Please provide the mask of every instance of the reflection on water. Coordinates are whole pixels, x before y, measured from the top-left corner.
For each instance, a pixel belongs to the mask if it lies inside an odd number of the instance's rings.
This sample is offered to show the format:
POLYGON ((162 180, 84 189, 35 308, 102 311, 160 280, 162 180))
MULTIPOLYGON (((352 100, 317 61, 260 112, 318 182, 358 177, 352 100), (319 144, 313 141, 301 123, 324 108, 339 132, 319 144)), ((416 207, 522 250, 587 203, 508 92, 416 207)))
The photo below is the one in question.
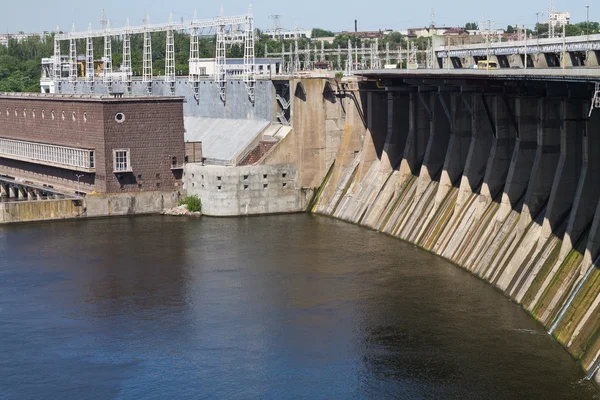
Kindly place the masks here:
POLYGON ((246 399, 255 398, 290 399, 589 399, 600 398, 569 355, 521 310, 489 286, 436 257, 391 238, 355 226, 324 218, 297 215, 255 218, 190 220, 165 217, 148 217, 6 226, 0 228, 0 399, 199 399, 246 399))

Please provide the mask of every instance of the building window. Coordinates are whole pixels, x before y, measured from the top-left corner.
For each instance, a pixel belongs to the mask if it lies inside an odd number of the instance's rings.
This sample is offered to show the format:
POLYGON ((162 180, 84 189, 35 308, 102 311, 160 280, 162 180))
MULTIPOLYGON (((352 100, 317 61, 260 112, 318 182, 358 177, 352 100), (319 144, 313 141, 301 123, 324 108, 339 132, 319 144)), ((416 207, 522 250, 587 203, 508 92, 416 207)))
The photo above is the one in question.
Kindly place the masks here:
POLYGON ((23 116, 25 119, 26 115, 26 109, 23 109, 23 116))
POLYGON ((72 112, 72 120, 75 121, 76 121, 76 113, 74 112, 72 112))
POLYGON ((16 108, 15 107, 14 112, 15 117, 18 117, 18 113, 16 108))
POLYGON ((65 118, 65 113, 63 110, 61 114, 61 118, 64 122, 65 118))
POLYGON ((61 146, 52 145, 41 143, 9 139, 0 137, 0 157, 2 157, 53 166, 58 166, 64 168, 79 170, 83 169, 86 170, 95 168, 93 161, 94 159, 93 150, 61 146))
POLYGON ((42 110, 42 114, 41 115, 42 119, 45 119, 45 112, 46 111, 42 110))
POLYGON ((87 122, 87 112, 84 112, 83 117, 84 122, 87 122))
POLYGON ((130 153, 129 149, 119 149, 113 151, 114 163, 114 172, 127 172, 131 171, 130 153))
POLYGON ((90 151, 90 163, 89 161, 90 168, 95 168, 95 153, 94 151, 90 151))
POLYGON ((125 115, 122 113, 117 113, 115 116, 115 120, 117 123, 121 123, 124 122, 125 118, 125 115))
POLYGON ((35 119, 36 117, 36 111, 34 108, 32 111, 32 118, 35 119))
POLYGON ((175 168, 178 166, 177 161, 177 157, 172 157, 172 167, 175 168))
POLYGON ((51 113, 51 119, 54 120, 55 118, 54 110, 52 110, 51 113))

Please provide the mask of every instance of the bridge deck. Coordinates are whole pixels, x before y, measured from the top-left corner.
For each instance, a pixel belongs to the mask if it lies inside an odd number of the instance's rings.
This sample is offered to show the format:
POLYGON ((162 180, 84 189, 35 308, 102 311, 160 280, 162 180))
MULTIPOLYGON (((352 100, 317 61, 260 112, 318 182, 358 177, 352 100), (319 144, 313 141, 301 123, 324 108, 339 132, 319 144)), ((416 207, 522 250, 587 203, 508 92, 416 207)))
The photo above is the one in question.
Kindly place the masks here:
POLYGON ((443 77, 479 79, 516 80, 570 81, 571 82, 591 82, 600 81, 600 67, 595 68, 568 68, 564 69, 558 68, 536 69, 503 69, 491 70, 469 69, 387 69, 379 70, 357 71, 356 74, 361 76, 375 78, 438 78, 443 77))

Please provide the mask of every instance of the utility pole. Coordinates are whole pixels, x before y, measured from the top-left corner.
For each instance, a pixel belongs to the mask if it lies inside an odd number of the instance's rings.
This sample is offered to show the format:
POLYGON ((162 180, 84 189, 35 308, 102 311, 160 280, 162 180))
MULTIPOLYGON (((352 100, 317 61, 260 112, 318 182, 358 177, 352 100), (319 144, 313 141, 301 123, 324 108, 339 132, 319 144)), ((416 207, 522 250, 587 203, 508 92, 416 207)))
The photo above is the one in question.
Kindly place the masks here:
POLYGON ((566 24, 563 24, 563 32, 562 37, 563 35, 562 42, 562 55, 561 60, 562 58, 562 63, 563 75, 565 74, 566 66, 566 55, 567 57, 566 48, 566 24))
POLYGON ((486 34, 486 48, 487 46, 486 53, 486 59, 487 63, 486 64, 486 70, 490 71, 489 70, 490 58, 490 37, 491 31, 490 33, 491 27, 491 21, 489 20, 487 21, 486 34))
POLYGON ((586 5, 586 17, 587 15, 586 22, 586 42, 589 42, 589 9, 589 5, 586 5))
POLYGON ((527 43, 527 30, 524 25, 523 27, 525 34, 524 54, 524 68, 526 71, 528 66, 528 62, 527 43))
POLYGON ((77 192, 80 193, 80 178, 84 176, 84 174, 76 174, 77 180, 77 192))

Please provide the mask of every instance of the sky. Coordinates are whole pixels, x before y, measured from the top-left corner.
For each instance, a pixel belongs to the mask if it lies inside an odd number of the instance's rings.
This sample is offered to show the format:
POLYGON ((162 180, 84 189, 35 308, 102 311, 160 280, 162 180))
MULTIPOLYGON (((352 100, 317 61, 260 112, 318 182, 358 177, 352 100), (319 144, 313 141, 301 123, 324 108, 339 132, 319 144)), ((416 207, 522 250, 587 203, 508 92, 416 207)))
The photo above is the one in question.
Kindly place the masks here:
MULTIPOLYGON (((283 28, 292 29, 297 26, 301 29, 307 30, 317 27, 334 31, 353 30, 357 18, 359 30, 391 29, 396 30, 429 25, 432 8, 435 12, 436 26, 463 26, 467 22, 490 20, 493 28, 504 28, 508 25, 524 25, 532 29, 536 21, 536 13, 548 9, 549 2, 536 0, 505 0, 501 1, 471 0, 430 0, 426 2, 397 0, 301 0, 297 1, 283 0, 254 0, 255 27, 265 30, 273 25, 269 15, 280 14, 283 28)), ((141 25, 145 10, 149 12, 151 23, 167 22, 171 11, 175 20, 192 19, 195 8, 200 19, 217 16, 222 5, 225 15, 241 15, 247 12, 249 0, 224 0, 213 2, 185 0, 168 1, 160 0, 141 0, 101 1, 63 0, 56 2, 45 0, 0 0, 0 33, 54 31, 58 25, 62 30, 69 31, 74 22, 78 31, 86 30, 90 21, 95 30, 99 28, 103 8, 114 26, 123 26, 128 16, 132 25, 141 25)), ((555 9, 571 12, 572 22, 586 21, 586 5, 590 5, 590 21, 600 21, 600 4, 595 0, 555 0, 555 9)), ((540 15, 540 21, 548 18, 540 15)))

